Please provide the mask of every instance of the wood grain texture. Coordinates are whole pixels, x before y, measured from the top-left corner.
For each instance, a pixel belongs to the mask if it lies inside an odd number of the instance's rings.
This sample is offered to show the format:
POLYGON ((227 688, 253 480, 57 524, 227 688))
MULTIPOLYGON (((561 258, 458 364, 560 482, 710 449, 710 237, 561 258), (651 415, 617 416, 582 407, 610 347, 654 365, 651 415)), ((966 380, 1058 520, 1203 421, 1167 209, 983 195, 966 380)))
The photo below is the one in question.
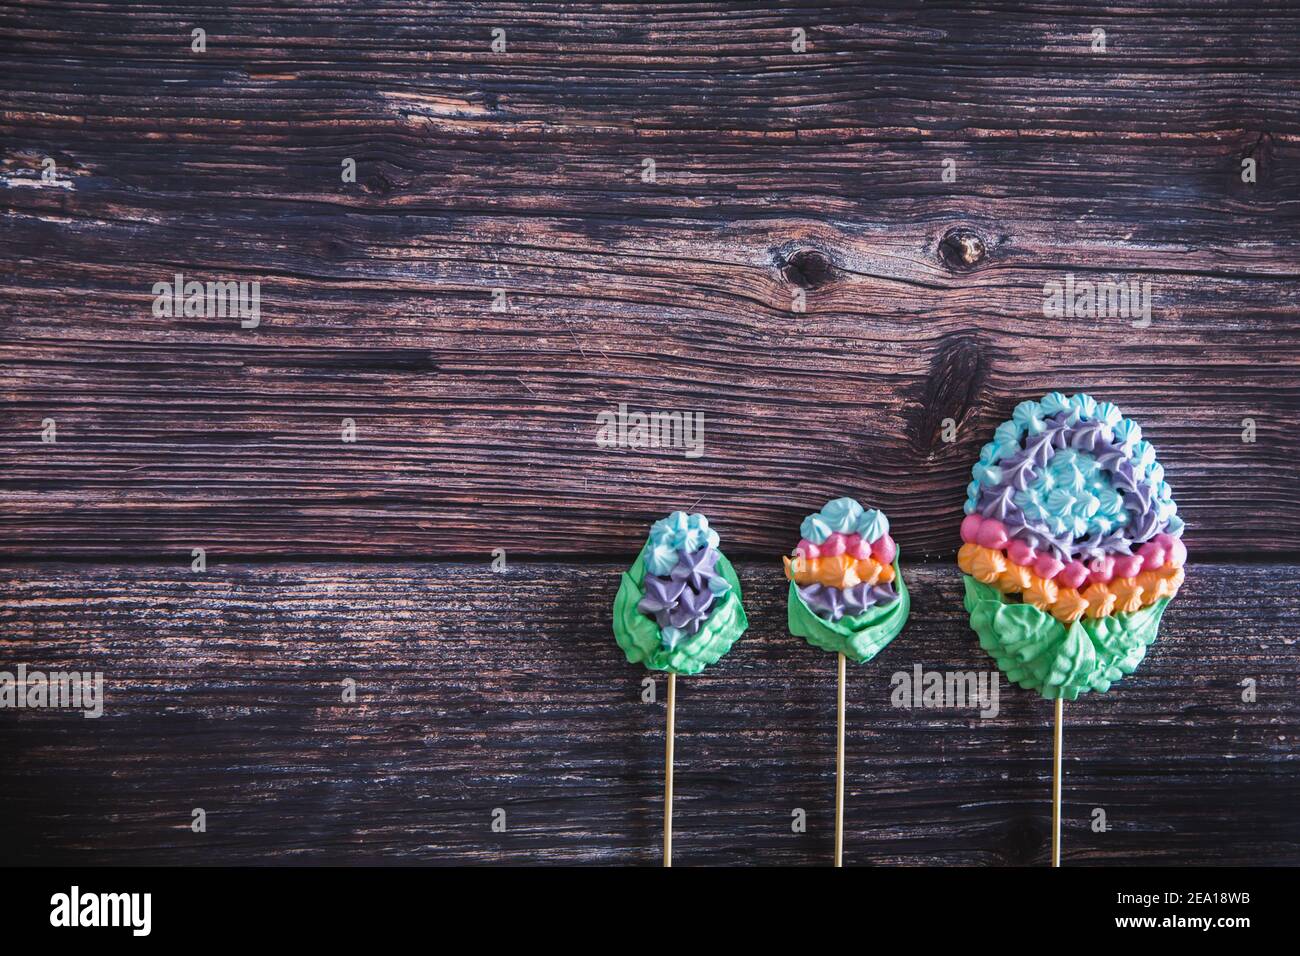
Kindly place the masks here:
POLYGON ((619 555, 638 545, 648 521, 675 507, 707 510, 735 555, 783 550, 810 506, 845 492, 885 506, 909 555, 944 555, 956 548, 963 488, 979 446, 1019 400, 1053 389, 1094 391, 1138 418, 1158 445, 1198 554, 1296 553, 1300 448, 1300 200, 1300 13, 1292 4, 1138 3, 1079 13, 1062 4, 791 5, 767 12, 724 4, 414 4, 132 4, 131 14, 77 1, 0 9, 0 323, 1 556, 174 557, 198 545, 227 556, 470 557, 504 545, 520 556, 619 555), (1150 329, 1119 318, 1043 321, 1043 283, 1066 276, 1150 280, 1155 301, 1150 329), (704 413, 705 455, 597 448, 595 415, 623 401, 633 409, 704 413), (245 331, 232 319, 153 317, 151 287, 174 275, 261 282, 262 325, 245 331), (943 239, 958 228, 980 238, 986 254, 970 268, 953 260, 943 239), (790 52, 792 28, 807 30, 809 52, 790 52), (357 183, 340 182, 342 158, 358 160, 357 183), (56 160, 60 182, 40 183, 43 158, 56 160), (507 29, 507 53, 490 52, 494 26, 507 29), (57 445, 38 441, 45 418, 58 423, 57 445), (1090 52, 1092 29, 1107 30, 1107 53, 1090 52), (342 419, 356 420, 358 443, 340 442, 342 419), (190 51, 193 27, 207 29, 207 52, 190 51), (1258 183, 1241 182, 1240 162, 1257 160, 1258 183), (957 182, 941 182, 942 160, 956 160, 957 182), (507 291, 508 312, 490 311, 496 288, 507 291), (642 159, 656 160, 656 182, 641 181, 642 159), (1257 442, 1240 441, 1245 418, 1256 421, 1257 442), (940 440, 945 418, 958 423, 955 443, 940 440))
POLYGON ((110 693, 105 717, 0 710, 0 860, 21 863, 658 863, 663 703, 641 703, 642 670, 624 664, 607 630, 617 577, 653 519, 676 507, 708 512, 742 573, 753 630, 718 667, 679 686, 676 863, 827 863, 831 852, 835 660, 784 635, 784 584, 771 557, 790 548, 801 516, 827 498, 849 493, 887 509, 914 585, 910 628, 874 663, 851 673, 847 863, 1044 864, 1048 850, 1050 706, 1004 686, 999 716, 891 708, 889 675, 912 668, 987 669, 961 610, 956 569, 914 562, 955 552, 963 489, 979 447, 1021 399, 1082 388, 1121 404, 1157 445, 1187 524, 1195 569, 1147 663, 1112 694, 1067 706, 1066 863, 1299 863, 1295 641, 1300 523, 1300 10, 1290 3, 1015 4, 419 3, 101 3, 51 1, 0 5, 0 552, 0 664, 103 669, 110 693), (598 448, 596 415, 617 407, 704 414, 704 455, 598 448), (1044 320, 1043 284, 1066 279, 1150 281, 1153 319, 1044 320), (260 282, 261 321, 153 315, 153 286, 174 277, 260 282), (208 549, 209 571, 188 572, 192 547, 208 549), (188 829, 194 807, 208 811, 208 833, 188 829), (503 575, 486 566, 498 546, 510 555, 503 575), (808 811, 808 833, 790 832, 795 808, 808 811), (345 678, 360 685, 356 704, 340 701, 345 678), (507 833, 489 829, 495 807, 507 810, 507 833), (1088 828, 1099 806, 1113 829, 1088 828))
MULTIPOLYGON (((512 565, 495 575, 485 564, 218 565, 199 575, 172 566, 41 564, 4 569, 0 653, 6 665, 104 670, 107 710, 98 721, 53 711, 0 712, 0 847, 9 863, 658 863, 663 719, 662 676, 658 703, 640 701, 645 670, 625 663, 607 628, 620 566, 512 565), (208 811, 205 835, 188 829, 195 806, 208 811), (341 703, 341 681, 357 681, 357 703, 341 703), (492 810, 505 808, 508 831, 491 833, 492 810)), ((1143 667, 1107 694, 1066 705, 1065 864, 1300 864, 1296 637, 1300 570, 1285 565, 1195 566, 1143 667), (1088 827, 1099 806, 1112 826, 1104 835, 1088 827), (1258 701, 1243 704, 1241 682, 1258 681, 1258 701)), ((915 603, 908 629, 873 662, 849 671, 846 864, 1045 864, 1048 846, 1051 704, 1003 683, 996 718, 980 719, 974 709, 910 710, 890 706, 892 673, 925 669, 984 670, 991 666, 966 624, 954 567, 905 567, 915 603)), ((785 583, 775 562, 739 563, 752 629, 715 668, 678 682, 676 864, 828 864, 833 837, 835 658, 784 633, 785 583), (790 832, 796 808, 807 811, 808 833, 790 832)))

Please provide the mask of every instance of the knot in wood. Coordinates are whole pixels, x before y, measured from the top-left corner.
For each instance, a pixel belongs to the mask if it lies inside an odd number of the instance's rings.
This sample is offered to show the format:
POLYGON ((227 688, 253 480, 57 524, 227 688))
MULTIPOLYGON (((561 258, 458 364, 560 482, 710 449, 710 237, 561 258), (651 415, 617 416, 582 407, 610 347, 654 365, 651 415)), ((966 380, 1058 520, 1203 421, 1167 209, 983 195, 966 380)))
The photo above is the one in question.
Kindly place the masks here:
POLYGON ((970 271, 986 257, 986 247, 982 238, 972 230, 964 227, 958 227, 949 230, 939 243, 939 255, 943 262, 950 268, 956 271, 970 271))
POLYGON ((801 288, 807 289, 825 284, 833 278, 833 265, 827 256, 819 250, 811 248, 800 248, 783 257, 781 268, 782 274, 787 281, 801 288))

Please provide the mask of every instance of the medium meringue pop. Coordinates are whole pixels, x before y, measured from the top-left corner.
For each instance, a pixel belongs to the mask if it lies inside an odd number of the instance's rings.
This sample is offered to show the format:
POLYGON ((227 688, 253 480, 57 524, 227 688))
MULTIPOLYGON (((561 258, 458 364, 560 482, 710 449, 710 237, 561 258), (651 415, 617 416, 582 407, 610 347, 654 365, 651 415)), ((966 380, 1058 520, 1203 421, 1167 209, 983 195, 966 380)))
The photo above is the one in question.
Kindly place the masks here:
POLYGON ((791 633, 805 638, 812 646, 842 654, 860 664, 871 659, 903 629, 911 605, 898 563, 898 548, 889 533, 889 521, 882 511, 864 508, 855 499, 844 497, 829 501, 820 511, 805 518, 800 527, 801 538, 793 557, 783 557, 786 575, 790 582, 788 598, 788 626, 791 633))

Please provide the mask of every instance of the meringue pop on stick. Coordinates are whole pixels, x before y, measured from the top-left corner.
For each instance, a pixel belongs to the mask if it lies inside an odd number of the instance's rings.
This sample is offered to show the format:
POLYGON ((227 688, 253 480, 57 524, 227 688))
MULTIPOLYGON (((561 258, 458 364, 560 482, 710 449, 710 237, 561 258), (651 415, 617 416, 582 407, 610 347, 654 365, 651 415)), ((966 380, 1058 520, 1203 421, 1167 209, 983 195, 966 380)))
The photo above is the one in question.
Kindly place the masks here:
POLYGON ((968 491, 958 563, 965 576, 965 606, 979 641, 1010 681, 1055 701, 1052 866, 1060 863, 1060 809, 1063 702, 1089 692, 1102 693, 1137 668, 1156 637, 1164 609, 1182 584, 1187 551, 1181 540, 1184 527, 1153 446, 1142 438, 1141 429, 1114 405, 1081 393, 1068 398, 1055 391, 1039 401, 1022 401, 981 452, 968 491))
POLYGON ((826 503, 820 511, 805 518, 800 526, 801 539, 792 557, 784 558, 786 576, 790 581, 788 597, 788 626, 791 633, 805 638, 813 647, 838 653, 837 756, 834 866, 842 867, 846 658, 862 664, 874 658, 902 629, 910 611, 910 600, 901 572, 896 544, 889 534, 889 521, 881 510, 865 509, 854 498, 842 497, 826 503))
POLYGON ((677 675, 696 675, 725 655, 748 627, 736 571, 718 548, 719 538, 703 514, 676 512, 654 523, 638 558, 622 578, 614 607, 613 632, 628 661, 669 673, 665 757, 664 866, 672 866, 672 807, 675 716, 675 683, 677 675))

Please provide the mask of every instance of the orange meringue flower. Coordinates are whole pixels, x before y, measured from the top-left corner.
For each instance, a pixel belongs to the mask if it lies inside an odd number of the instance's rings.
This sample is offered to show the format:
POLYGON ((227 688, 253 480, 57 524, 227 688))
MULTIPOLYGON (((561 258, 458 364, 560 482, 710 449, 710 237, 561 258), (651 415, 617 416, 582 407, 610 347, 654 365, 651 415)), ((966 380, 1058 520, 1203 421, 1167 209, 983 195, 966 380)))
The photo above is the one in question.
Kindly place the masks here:
POLYGON ((1103 583, 1094 583, 1083 594, 1088 606, 1086 611, 1087 617, 1095 619, 1106 617, 1112 613, 1116 602, 1116 595, 1103 583))
POLYGON ((1185 578, 1185 571, 1183 566, 1178 567, 1166 566, 1157 572, 1161 577, 1166 579, 1169 583, 1171 597, 1175 595, 1183 582, 1185 578))
POLYGON ((1067 589, 1060 589, 1057 601, 1051 606, 1051 613, 1063 623, 1072 623, 1082 617, 1088 607, 1088 601, 1075 589, 1069 588, 1067 589))
POLYGON ((957 560, 959 567, 964 573, 974 576, 974 562, 976 557, 982 549, 976 542, 969 542, 963 544, 958 553, 957 560))
POLYGON ((1001 552, 981 547, 973 563, 972 576, 982 583, 992 585, 1006 568, 1007 560, 1001 552))
POLYGON ((1030 587, 1034 576, 1030 568, 1008 561, 1007 568, 999 577, 997 585, 1003 592, 1012 594, 1022 592, 1030 587))
POLYGON ((1133 578, 1118 578, 1112 580, 1109 585, 1110 589, 1116 596, 1115 612, 1122 612, 1126 613, 1138 610, 1142 607, 1143 587, 1133 578))
POLYGON ((1135 581, 1143 589, 1142 598, 1142 603, 1147 606, 1162 598, 1172 596, 1172 591, 1169 580, 1160 576, 1156 571, 1145 571, 1136 576, 1135 581))
POLYGON ((819 583, 832 587, 843 588, 851 587, 861 583, 857 571, 857 559, 845 554, 833 557, 820 559, 822 566, 819 583))
POLYGON ((1048 610, 1058 599, 1060 590, 1057 584, 1052 580, 1039 577, 1035 575, 1032 579, 1029 587, 1024 590, 1022 597, 1023 602, 1033 605, 1041 610, 1048 610))
POLYGON ((881 565, 872 559, 851 559, 854 563, 854 572, 860 583, 864 583, 870 586, 874 586, 880 578, 881 572, 881 565))
POLYGON ((871 562, 880 568, 878 583, 890 583, 894 580, 895 574, 892 564, 885 564, 874 560, 871 562))

